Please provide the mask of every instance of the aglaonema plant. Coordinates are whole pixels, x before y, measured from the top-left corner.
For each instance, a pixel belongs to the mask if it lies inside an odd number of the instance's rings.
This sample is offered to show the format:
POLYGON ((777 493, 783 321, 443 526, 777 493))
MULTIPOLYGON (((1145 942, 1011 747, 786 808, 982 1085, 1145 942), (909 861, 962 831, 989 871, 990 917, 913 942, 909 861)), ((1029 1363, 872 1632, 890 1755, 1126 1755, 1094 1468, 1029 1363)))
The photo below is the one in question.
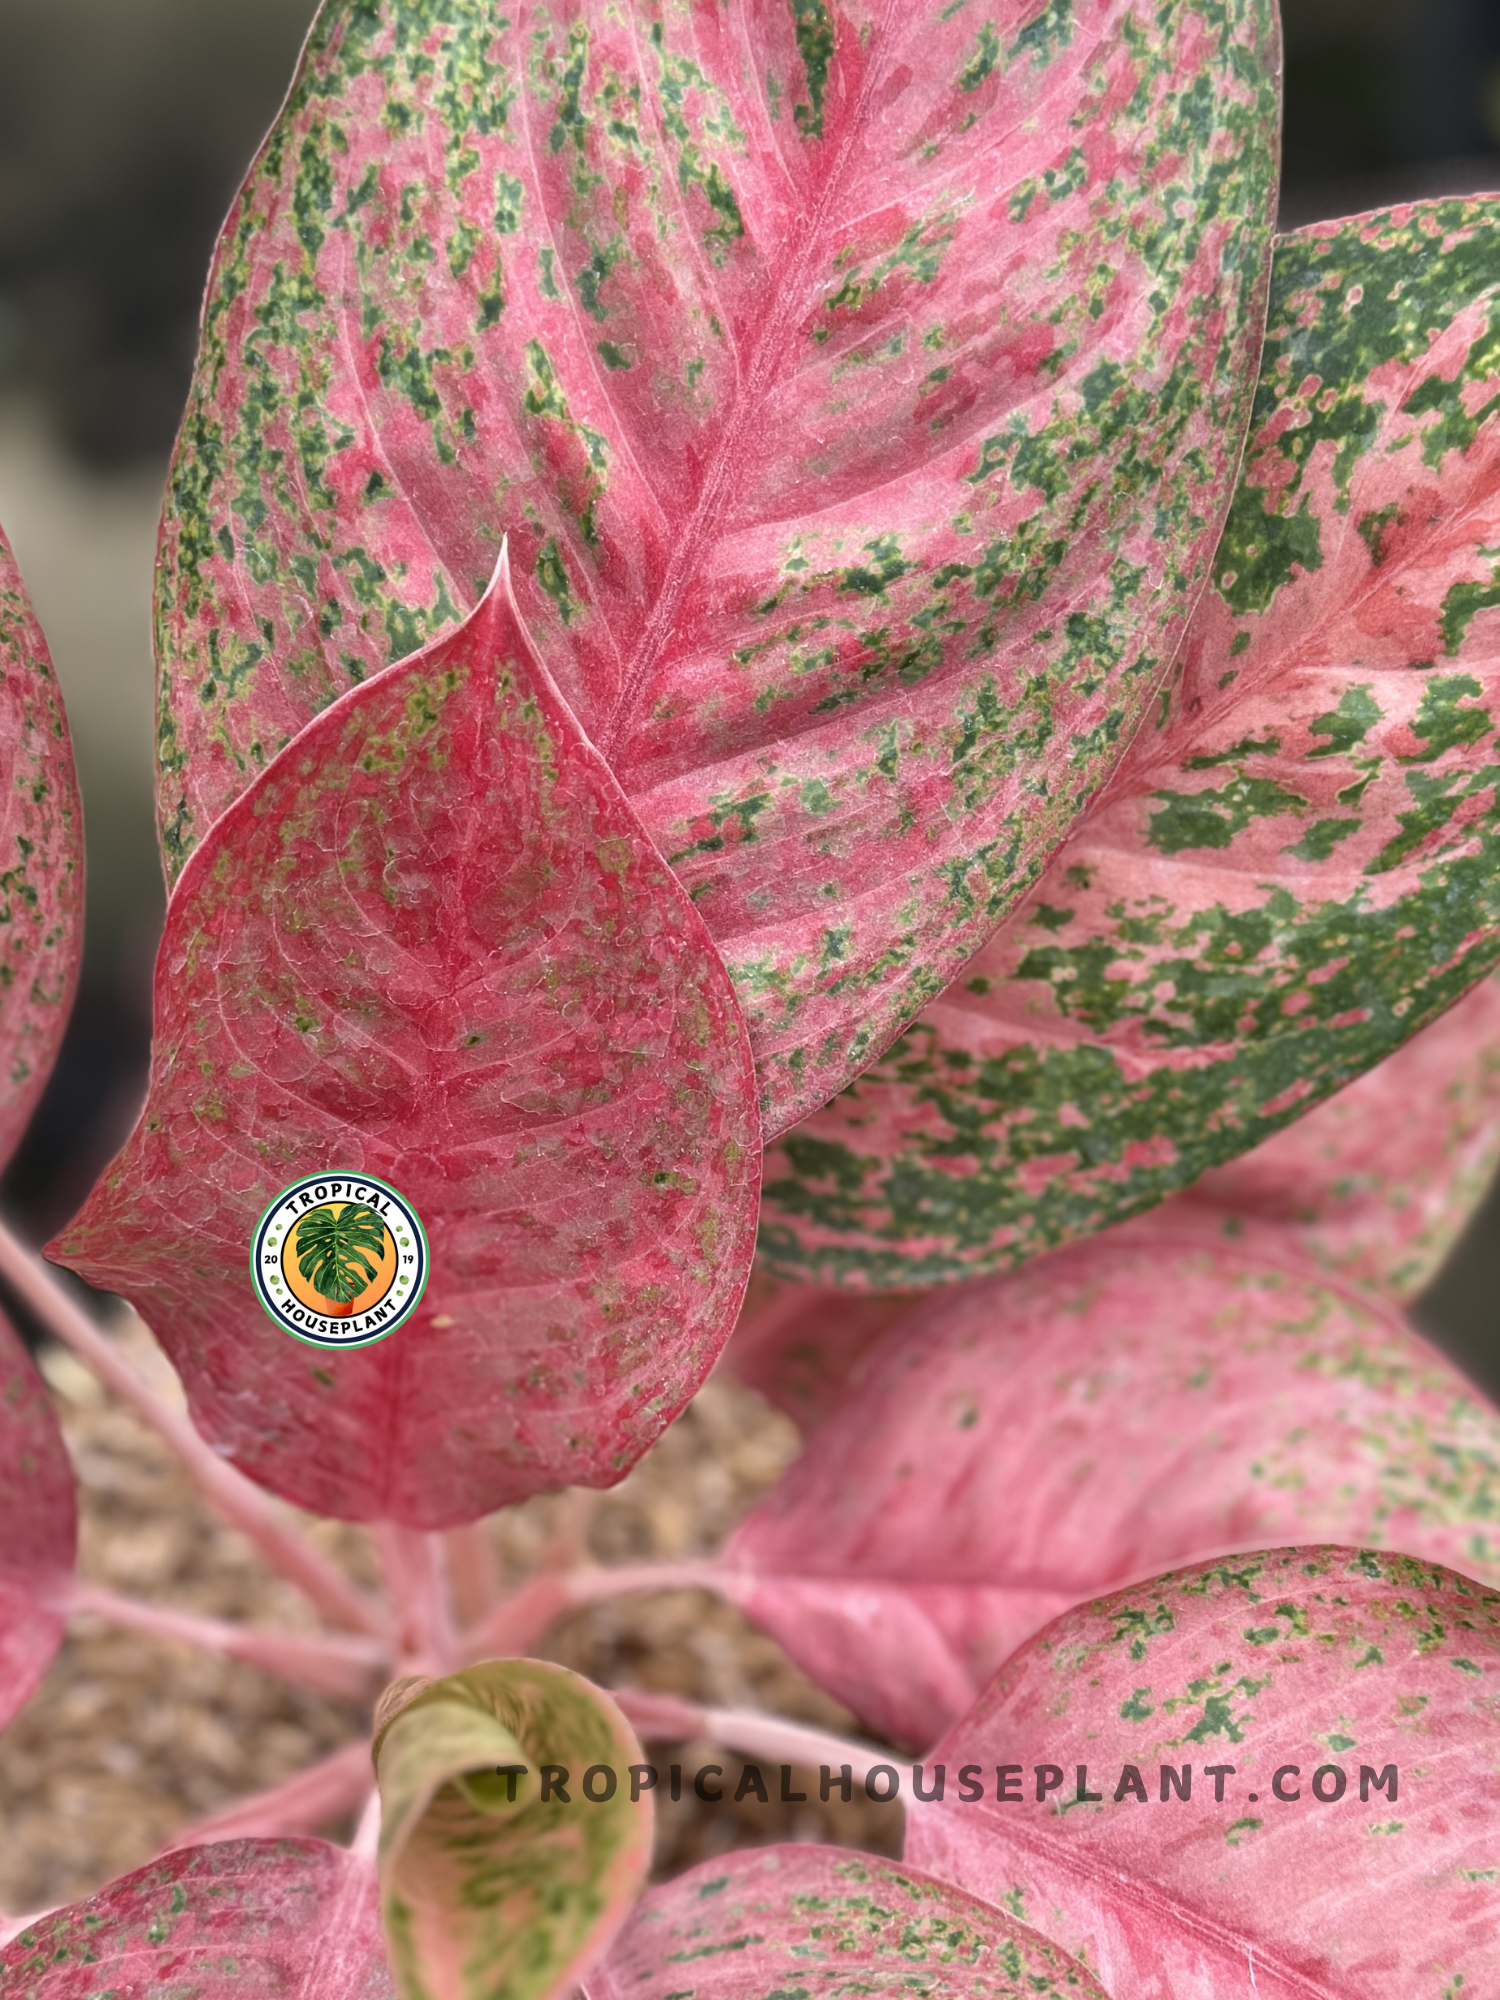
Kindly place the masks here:
MULTIPOLYGON (((1495 655, 1500 447, 1500 205, 1429 202, 1273 241, 1277 24, 1262 0, 528 4, 329 0, 219 243, 159 551, 160 828, 170 880, 149 1091, 137 1130, 50 1254, 137 1306, 182 1377, 189 1415, 164 1407, 42 1265, 0 1237, 9 1283, 164 1439, 322 1619, 315 1632, 238 1628, 109 1594, 73 1578, 73 1494, 56 1422, 17 1341, 0 1346, 0 1709, 26 1700, 75 1610, 202 1645, 372 1703, 369 1738, 205 1823, 82 1905, 7 1920, 0 1993, 547 2000, 909 1988, 973 2000, 1480 1995, 1500 1983, 1495 1710, 1500 1414, 1403 1320, 1500 1154, 1495 655), (709 1562, 545 1569, 505 1596, 485 1573, 482 1516, 537 1493, 623 1478, 722 1357, 804 1426, 806 1453, 709 1562), (564 1610, 619 1593, 687 1583, 737 1602, 857 1716, 872 1742, 588 1681, 529 1655, 564 1610), (850 1769, 909 1801, 907 1860, 771 1847, 647 1890, 654 1788, 640 1741, 699 1733, 787 1768, 850 1769), (246 1273, 255 1221, 298 1176, 351 1171, 397 1186, 426 1223, 432 1276, 409 1321, 354 1352, 298 1346, 261 1310, 246 1273), (386 1582, 377 1599, 312 1550, 279 1502, 372 1525, 386 1582), (763 1268, 747 1295, 767 1144, 763 1268), (347 1848, 311 1836, 354 1814, 347 1848)), ((7 914, 0 1133, 13 1146, 54 1054, 78 955, 79 828, 65 733, 43 646, 7 557, 0 578, 7 914)), ((325 1209, 302 1245, 315 1294, 348 1310, 382 1243, 325 1209)))

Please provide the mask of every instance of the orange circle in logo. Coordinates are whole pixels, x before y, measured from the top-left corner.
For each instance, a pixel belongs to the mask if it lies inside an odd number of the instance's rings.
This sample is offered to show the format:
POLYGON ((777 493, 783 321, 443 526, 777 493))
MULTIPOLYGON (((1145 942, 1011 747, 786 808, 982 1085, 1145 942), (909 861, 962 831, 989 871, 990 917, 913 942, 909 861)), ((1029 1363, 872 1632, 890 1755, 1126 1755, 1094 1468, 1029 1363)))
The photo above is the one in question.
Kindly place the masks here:
POLYGON ((390 1293, 399 1269, 398 1247, 389 1227, 375 1218, 381 1229, 382 1249, 377 1253, 368 1241, 359 1249, 359 1262, 352 1267, 362 1277, 367 1266, 375 1272, 362 1291, 345 1302, 331 1299, 315 1289, 311 1278, 319 1273, 315 1264, 306 1277, 301 1267, 302 1256, 310 1246, 301 1242, 303 1231, 316 1218, 331 1217, 336 1220, 347 1210, 364 1206, 358 1203, 335 1201, 307 1211, 285 1237, 281 1259, 282 1273, 288 1290, 305 1308, 329 1318, 353 1317, 377 1306, 390 1293))

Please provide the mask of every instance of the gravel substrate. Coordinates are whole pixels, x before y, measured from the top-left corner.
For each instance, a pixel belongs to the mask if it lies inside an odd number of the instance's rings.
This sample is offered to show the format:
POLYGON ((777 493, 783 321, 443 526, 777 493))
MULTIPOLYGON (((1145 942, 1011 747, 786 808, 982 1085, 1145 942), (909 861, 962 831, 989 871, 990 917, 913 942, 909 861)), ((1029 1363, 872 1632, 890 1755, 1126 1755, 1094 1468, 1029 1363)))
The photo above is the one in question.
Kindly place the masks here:
MULTIPOLYGON (((75 1899, 146 1860, 187 1823, 292 1775, 364 1730, 365 1709, 281 1684, 255 1668, 80 1617, 36 1696, 0 1739, 0 1910, 27 1912, 75 1899)), ((104 1393, 70 1353, 49 1346, 40 1357, 79 1474, 81 1576, 115 1591, 201 1614, 302 1631, 316 1627, 299 1594, 265 1567, 243 1536, 216 1521, 157 1438, 104 1393)), ((608 1494, 557 1494, 508 1511, 487 1523, 504 1578, 517 1582, 559 1547, 609 1564, 707 1555, 798 1453, 795 1428, 750 1390, 715 1377, 635 1472, 608 1494)), ((757 1707, 841 1733, 858 1733, 854 1717, 815 1687, 739 1613, 706 1593, 681 1590, 614 1600, 568 1617, 539 1650, 611 1686, 635 1686, 720 1707, 757 1707)), ((728 1849, 773 1840, 831 1840, 889 1855, 900 1850, 900 1806, 818 1804, 815 1774, 806 1806, 731 1802, 742 1760, 708 1743, 652 1746, 653 1761, 724 1765, 726 1801, 718 1806, 659 1798, 656 1872, 665 1876, 728 1849)), ((379 1572, 363 1528, 309 1520, 313 1541, 361 1582, 374 1586, 379 1572)), ((141 1321, 123 1318, 116 1337, 163 1393, 177 1396, 175 1378, 141 1321)))

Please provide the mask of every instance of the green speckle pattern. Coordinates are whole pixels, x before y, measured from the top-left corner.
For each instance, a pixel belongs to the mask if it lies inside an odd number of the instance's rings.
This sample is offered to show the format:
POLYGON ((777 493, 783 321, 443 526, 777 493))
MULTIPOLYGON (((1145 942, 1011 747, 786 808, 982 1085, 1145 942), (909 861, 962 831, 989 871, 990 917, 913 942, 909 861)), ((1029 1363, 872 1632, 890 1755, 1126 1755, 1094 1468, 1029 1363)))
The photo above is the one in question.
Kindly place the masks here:
POLYGON ((588 1980, 592 2000, 841 2000, 856 1996, 910 1996, 910 2000, 1107 2000, 1090 1971, 995 1906, 903 1864, 825 1847, 781 1845, 712 1860, 649 1892, 612 1950, 588 1980))
POLYGON ((681 878, 731 970, 754 1038, 766 1122, 778 1129, 824 1102, 938 994, 998 923, 1108 776, 1171 660, 1207 570, 1247 415, 1268 258, 1277 108, 1271 0, 1048 0, 983 15, 930 0, 736 0, 732 8, 587 0, 566 12, 501 13, 487 0, 324 0, 290 96, 225 226, 210 283, 198 366, 168 489, 158 603, 161 841, 173 874, 261 767, 334 698, 459 621, 482 593, 507 535, 521 614, 554 680, 681 878))
POLYGON ((0 533, 0 1167, 12 1156, 53 1066, 71 1008, 82 950, 84 866, 82 820, 66 717, 48 651, 8 544, 0 533))
POLYGON ((0 1951, 0 1988, 9 2000, 122 2000, 130 1994, 187 2000, 249 1992, 338 1994, 352 2000, 393 2000, 380 1929, 374 1874, 367 1863, 322 1840, 257 1838, 223 1841, 173 1852, 113 1881, 96 1895, 35 1919, 0 1951))
MULTIPOLYGON (((161 948, 150 1083, 141 1120, 51 1253, 141 1308, 183 1380, 195 1426, 225 1458, 312 1513, 438 1529, 566 1484, 615 1485, 697 1390, 734 1325, 753 1254, 761 1153, 749 1041, 725 970, 699 918, 526 644, 502 577, 464 625, 314 719, 196 848, 170 902, 161 948), (262 1213, 312 1163, 331 1174, 364 1172, 400 1190, 422 1219, 432 1254, 426 1291, 395 1339, 321 1353, 333 1390, 300 1367, 247 1281, 245 1257, 262 1213)), ((307 1334, 337 1337, 338 1324, 310 1313, 307 1334)))
POLYGON ((1485 603, 1500 565, 1500 201, 1431 203, 1301 232, 1278 245, 1267 343, 1244 474, 1174 689, 1139 733, 1107 798, 959 981, 846 1094, 784 1139, 769 1159, 762 1244, 780 1274, 901 1288, 998 1269, 1144 1208, 1247 1150, 1372 1066, 1460 997, 1500 959, 1500 829, 1496 604, 1485 603))
POLYGON ((1500 1686, 1500 1597, 1456 1571, 1403 1556, 1344 1548, 1290 1547, 1197 1564, 1068 1612, 1009 1660, 971 1713, 928 1753, 930 1759, 1054 1764, 1066 1779, 1045 1803, 1010 1804, 946 1802, 908 1807, 906 1855, 977 1894, 1014 1884, 1038 1929, 1089 1965, 1110 1993, 1360 1995, 1362 2000, 1441 2000, 1488 1993, 1500 1982, 1500 1941, 1494 1906, 1496 1699, 1500 1686), (1158 1771, 1191 1765, 1191 1798, 1160 1798, 1158 1771), (1140 1720, 1120 1712, 1130 1689, 1146 1689, 1140 1720), (1096 1800, 1076 1803, 1075 1767, 1082 1765, 1096 1800), (1145 1797, 1118 1782, 1127 1770, 1150 1778, 1145 1797), (1138 1655, 1134 1634, 1141 1617, 1157 1626, 1138 1655))

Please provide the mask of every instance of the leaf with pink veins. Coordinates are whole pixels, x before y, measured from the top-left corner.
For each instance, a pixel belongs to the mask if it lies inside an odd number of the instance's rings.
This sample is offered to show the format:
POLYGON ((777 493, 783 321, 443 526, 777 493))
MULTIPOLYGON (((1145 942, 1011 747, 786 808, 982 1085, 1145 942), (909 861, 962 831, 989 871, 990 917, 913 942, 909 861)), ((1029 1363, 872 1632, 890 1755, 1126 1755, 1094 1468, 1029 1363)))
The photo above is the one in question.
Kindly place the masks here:
POLYGON ((135 1132, 53 1254, 137 1306, 179 1369, 196 1425, 242 1471, 314 1512, 437 1528, 548 1488, 615 1483, 667 1425, 705 1376, 734 1323, 752 1255, 760 1152, 749 1041, 728 979, 704 927, 530 649, 502 581, 469 620, 430 648, 354 689, 285 748, 204 841, 173 892, 158 961, 151 1091, 135 1132), (342 1170, 380 1175, 412 1201, 430 1237, 432 1277, 417 1312, 387 1341, 352 1353, 298 1346, 261 1311, 246 1270, 254 1224, 283 1186, 306 1173, 342 1170))
POLYGON ((944 1801, 908 1805, 906 1853, 916 1866, 1009 1908, 1088 1965, 1115 2000, 1356 2000, 1437 2000, 1500 1990, 1500 1903, 1494 1884, 1500 1829, 1500 1599, 1454 1572, 1400 1555, 1300 1547, 1174 1572, 1070 1611, 1016 1655, 931 1753, 949 1772, 944 1801), (962 1762, 978 1767, 984 1798, 960 1803, 953 1781, 962 1762), (1168 1783, 1190 1765, 1190 1796, 1182 1799, 1168 1783), (1006 1766, 1011 1798, 995 1798, 1006 1766))
POLYGON ((316 1996, 316 2000, 395 2000, 379 1926, 375 1871, 367 1861, 317 1839, 259 1840, 243 1839, 174 1852, 116 1880, 93 1897, 35 1919, 0 1951, 0 1992, 11 2000, 160 2000, 282 2000, 289 1995, 316 1996))
POLYGON ((778 1845, 711 1860, 648 1892, 610 1952, 584 1982, 585 2000, 756 2000, 795 1992, 804 2000, 841 2000, 849 1994, 946 2000, 1108 2000, 1090 1971, 1002 1910, 909 1867, 861 1853, 804 1845, 778 1845))
POLYGON ((83 872, 82 818, 67 722, 44 636, 35 618, 8 543, 0 533, 0 932, 0 1167, 12 1156, 55 1061, 73 1000, 82 948, 83 872))
POLYGON ((209 287, 200 356, 168 490, 159 591, 161 839, 175 870, 271 755, 347 688, 451 625, 477 600, 509 532, 522 614, 559 686, 689 893, 728 963, 749 1022, 773 1130, 820 1105, 947 984, 1023 890, 1111 770, 1175 653, 1224 516, 1253 390, 1274 197, 1279 45, 1271 0, 998 0, 979 11, 936 0, 742 0, 717 8, 570 0, 561 8, 343 3, 320 11, 289 99, 226 224, 209 287))
POLYGON ((1277 242, 1259 390, 1239 486, 1171 696, 1136 737, 1106 793, 995 936, 876 1066, 773 1149, 767 1163, 762 1249, 778 1275, 898 1290, 1002 1269, 1148 1207, 1258 1143, 1393 1051, 1496 966, 1500 941, 1500 196, 1419 204, 1302 230, 1277 242))
POLYGON ((1403 1550, 1500 1585, 1500 1413, 1381 1301, 1316 1270, 1274 1225, 1253 1222, 1211 1241, 1179 1201, 1123 1230, 1055 1254, 1020 1272, 939 1295, 886 1333, 859 1364, 844 1399, 788 1473, 736 1530, 725 1552, 722 1585, 811 1675, 889 1738, 921 1747, 954 1721, 1012 1649, 1068 1606, 1179 1562, 1295 1541, 1336 1541, 1403 1550))
POLYGON ((0 1524, 0 1720, 1 1727, 22 1708, 46 1671, 66 1628, 65 1596, 75 1560, 77 1532, 73 1473, 50 1399, 23 1346, 7 1321, 0 1315, 0 1524))

